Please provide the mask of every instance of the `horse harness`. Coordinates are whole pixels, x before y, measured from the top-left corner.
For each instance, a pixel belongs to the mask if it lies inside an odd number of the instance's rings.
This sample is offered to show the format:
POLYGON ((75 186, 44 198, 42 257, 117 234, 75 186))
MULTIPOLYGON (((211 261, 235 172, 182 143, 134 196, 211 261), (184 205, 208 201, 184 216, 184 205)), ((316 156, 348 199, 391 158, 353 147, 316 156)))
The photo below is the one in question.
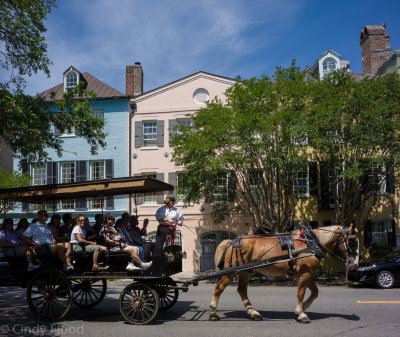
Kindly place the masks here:
POLYGON ((230 269, 233 265, 233 252, 235 251, 236 260, 234 265, 239 266, 241 261, 242 265, 246 264, 246 260, 241 249, 242 245, 242 240, 248 238, 254 238, 277 237, 278 241, 271 247, 267 250, 254 262, 259 261, 270 251, 279 244, 280 244, 282 251, 288 250, 288 253, 277 257, 270 258, 269 262, 289 259, 288 264, 289 268, 288 275, 290 277, 294 276, 293 266, 293 262, 299 254, 310 253, 318 258, 322 258, 325 257, 324 251, 325 247, 324 248, 310 226, 303 226, 301 231, 300 238, 295 239, 305 242, 308 247, 297 251, 293 251, 294 247, 293 239, 290 233, 280 234, 256 235, 250 235, 248 234, 242 235, 229 242, 226 246, 224 251, 218 264, 218 269, 224 269, 224 263, 226 254, 229 248, 232 247, 230 254, 229 265, 230 269), (238 260, 240 255, 240 261, 238 260))

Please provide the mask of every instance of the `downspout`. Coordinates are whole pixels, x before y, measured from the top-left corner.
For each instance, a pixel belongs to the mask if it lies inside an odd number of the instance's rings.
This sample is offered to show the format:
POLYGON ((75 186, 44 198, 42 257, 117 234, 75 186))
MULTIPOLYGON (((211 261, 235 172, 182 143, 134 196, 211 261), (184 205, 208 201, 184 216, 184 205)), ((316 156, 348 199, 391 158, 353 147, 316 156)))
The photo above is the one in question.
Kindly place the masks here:
MULTIPOLYGON (((131 102, 129 105, 131 110, 132 110, 129 114, 129 135, 128 139, 129 143, 129 151, 128 149, 129 155, 129 159, 128 163, 129 167, 129 173, 128 171, 129 177, 131 177, 131 173, 132 157, 132 120, 134 116, 134 110, 136 106, 136 104, 135 102, 131 102)), ((129 214, 133 213, 132 212, 132 195, 130 195, 129 198, 129 214)))

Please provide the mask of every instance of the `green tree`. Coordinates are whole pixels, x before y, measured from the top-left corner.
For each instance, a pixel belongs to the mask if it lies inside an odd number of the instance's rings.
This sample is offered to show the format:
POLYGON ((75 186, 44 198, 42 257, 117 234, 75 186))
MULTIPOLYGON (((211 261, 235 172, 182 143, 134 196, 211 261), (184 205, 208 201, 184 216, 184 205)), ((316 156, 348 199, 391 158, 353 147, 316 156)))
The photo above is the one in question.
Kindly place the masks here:
POLYGON ((54 125, 62 132, 69 132, 73 128, 78 131, 80 136, 85 138, 90 145, 92 153, 96 153, 99 146, 105 147, 104 121, 100 118, 93 115, 88 100, 95 98, 93 93, 86 91, 80 86, 64 94, 61 100, 49 102, 37 96, 33 97, 24 94, 25 78, 41 71, 50 76, 49 66, 51 62, 47 55, 47 46, 43 35, 46 30, 43 22, 56 4, 56 0, 7 0, 0 2, 0 67, 10 75, 9 79, 0 83, 0 139, 12 149, 17 157, 31 161, 42 161, 48 158, 47 148, 55 149, 59 155, 62 151, 62 140, 54 136, 52 129, 54 125))
POLYGON ((294 187, 294 174, 307 169, 307 152, 304 146, 299 146, 305 126, 303 122, 308 89, 306 74, 293 64, 289 69, 278 68, 272 78, 265 76, 259 79, 240 80, 226 91, 227 102, 213 101, 194 115, 192 128, 182 127, 172 141, 173 150, 173 159, 179 164, 185 166, 187 182, 185 192, 187 202, 204 199, 213 205, 212 214, 216 222, 221 221, 233 210, 245 212, 252 217, 253 224, 257 230, 265 232, 280 231, 289 228, 299 196, 303 191, 294 187), (231 203, 230 192, 234 192, 238 198, 238 207, 231 203))
POLYGON ((383 76, 367 77, 358 82, 347 72, 339 71, 326 76, 322 81, 312 82, 310 94, 310 105, 306 117, 310 144, 313 150, 313 155, 320 164, 321 182, 321 201, 320 208, 325 209, 333 208, 335 212, 334 216, 336 223, 346 225, 354 218, 358 226, 362 225, 373 211, 378 211, 381 206, 386 205, 391 207, 394 217, 398 208, 394 203, 395 172, 399 169, 400 144, 399 140, 400 120, 400 78, 398 74, 392 74, 383 76))
MULTIPOLYGON (((31 179, 30 175, 26 173, 22 174, 16 171, 12 173, 8 172, 1 168, 0 169, 0 189, 12 188, 19 187, 30 186, 30 179, 31 179)), ((16 205, 16 203, 11 201, 5 200, 0 200, 0 216, 2 216, 13 209, 16 205)))

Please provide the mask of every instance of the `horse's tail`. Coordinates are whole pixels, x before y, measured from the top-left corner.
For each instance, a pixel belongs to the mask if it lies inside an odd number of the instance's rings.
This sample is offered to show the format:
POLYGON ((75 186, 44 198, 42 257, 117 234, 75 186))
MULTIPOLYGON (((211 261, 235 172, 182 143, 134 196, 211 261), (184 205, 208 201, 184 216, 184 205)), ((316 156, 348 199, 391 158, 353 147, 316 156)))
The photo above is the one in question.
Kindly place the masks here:
POLYGON ((217 248, 214 256, 214 260, 216 268, 217 269, 219 270, 224 268, 224 262, 225 254, 227 249, 227 245, 233 240, 224 240, 219 244, 217 248))

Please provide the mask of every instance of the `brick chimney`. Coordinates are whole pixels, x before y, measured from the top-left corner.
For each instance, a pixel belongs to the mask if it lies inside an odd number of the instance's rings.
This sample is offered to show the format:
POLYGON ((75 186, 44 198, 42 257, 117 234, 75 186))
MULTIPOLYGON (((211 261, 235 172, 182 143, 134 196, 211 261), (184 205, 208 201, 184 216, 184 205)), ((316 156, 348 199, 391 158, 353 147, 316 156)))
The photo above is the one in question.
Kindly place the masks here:
POLYGON ((390 39, 386 32, 386 24, 384 23, 380 25, 373 25, 365 26, 361 32, 360 39, 362 62, 363 75, 375 75, 379 67, 391 56, 390 39))
POLYGON ((126 95, 132 96, 135 97, 141 95, 143 92, 143 70, 140 62, 135 62, 135 65, 127 65, 126 68, 126 95))

